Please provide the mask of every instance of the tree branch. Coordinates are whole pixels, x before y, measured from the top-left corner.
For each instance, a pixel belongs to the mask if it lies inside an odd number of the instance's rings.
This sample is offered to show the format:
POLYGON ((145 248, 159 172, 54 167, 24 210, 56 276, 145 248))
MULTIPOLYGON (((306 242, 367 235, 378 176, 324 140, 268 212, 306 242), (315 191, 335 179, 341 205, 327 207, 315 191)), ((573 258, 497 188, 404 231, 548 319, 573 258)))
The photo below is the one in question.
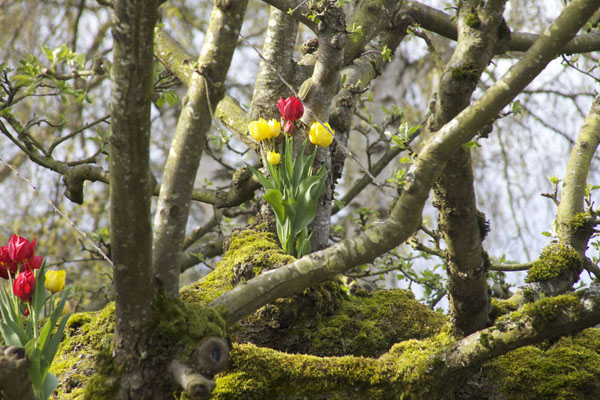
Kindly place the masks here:
POLYGON ((206 38, 193 76, 185 98, 165 168, 154 223, 154 270, 158 283, 169 297, 178 297, 179 275, 178 260, 181 254, 185 228, 187 222, 193 187, 204 145, 205 135, 211 124, 211 115, 224 94, 224 82, 237 41, 247 5, 247 0, 241 0, 234 2, 215 2, 206 38))
POLYGON ((117 365, 124 367, 120 381, 119 398, 137 397, 139 386, 135 383, 143 380, 137 352, 131 352, 134 348, 144 352, 144 336, 152 315, 151 306, 153 297, 152 272, 152 232, 150 222, 151 178, 149 158, 150 150, 150 112, 153 77, 153 31, 158 18, 158 1, 116 0, 114 4, 114 23, 112 29, 114 41, 114 63, 111 69, 111 134, 109 140, 110 162, 110 221, 111 255, 114 265, 113 274, 114 278, 116 311, 115 316, 115 360, 117 365))
POLYGON ((354 238, 345 240, 324 250, 312 254, 281 268, 264 273, 216 299, 210 306, 222 308, 229 323, 234 322, 262 306, 280 297, 284 297, 328 279, 360 264, 370 262, 377 256, 397 246, 413 234, 420 227, 422 211, 430 190, 448 160, 458 147, 469 140, 485 125, 495 118, 499 112, 535 78, 556 55, 600 5, 600 1, 573 0, 547 31, 513 67, 478 99, 438 131, 436 135, 423 149, 408 172, 406 188, 392 210, 391 215, 386 221, 371 228, 354 238))

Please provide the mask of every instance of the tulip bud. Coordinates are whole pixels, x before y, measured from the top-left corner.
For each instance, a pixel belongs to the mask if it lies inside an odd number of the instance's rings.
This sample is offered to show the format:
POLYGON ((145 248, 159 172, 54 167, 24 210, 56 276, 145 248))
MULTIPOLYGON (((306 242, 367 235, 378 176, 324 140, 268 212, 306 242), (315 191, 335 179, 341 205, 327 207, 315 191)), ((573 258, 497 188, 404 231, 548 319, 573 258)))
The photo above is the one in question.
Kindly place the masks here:
POLYGON ((280 159, 281 157, 279 153, 269 151, 267 154, 267 161, 272 165, 276 165, 280 163, 280 159))
POLYGON ((284 125, 284 127, 283 131, 288 135, 292 135, 294 131, 295 127, 293 121, 286 121, 284 125))
POLYGON ((45 284, 46 289, 54 293, 62 291, 65 285, 66 274, 66 270, 50 270, 46 272, 45 277, 46 277, 45 284))
POLYGON ((260 141, 270 138, 274 138, 278 136, 281 130, 281 126, 279 122, 273 119, 269 121, 267 121, 261 118, 259 120, 251 122, 248 127, 251 135, 255 140, 260 141))
MULTIPOLYGON (((63 309, 61 313, 61 316, 65 316, 67 314, 71 312, 71 306, 69 301, 67 300, 64 305, 63 309)), ((57 308, 61 299, 60 298, 56 298, 54 302, 54 307, 57 308)))
POLYGON ((8 243, 8 253, 13 262, 20 263, 26 261, 34 255, 34 252, 36 243, 36 239, 32 242, 31 242, 23 237, 13 234, 8 243))
POLYGON ((316 122, 311 125, 309 133, 309 138, 312 143, 319 146, 323 147, 327 147, 332 143, 333 139, 332 135, 325 127, 329 128, 332 133, 334 133, 333 129, 330 127, 329 123, 325 123, 325 125, 316 122))
POLYGON ((13 291, 16 296, 24 302, 29 302, 33 296, 35 284, 35 274, 31 271, 27 270, 22 272, 17 275, 13 284, 13 291))
POLYGON ((281 97, 277 103, 278 108, 282 117, 288 121, 292 121, 302 118, 304 111, 303 103, 294 96, 292 96, 285 99, 281 97))

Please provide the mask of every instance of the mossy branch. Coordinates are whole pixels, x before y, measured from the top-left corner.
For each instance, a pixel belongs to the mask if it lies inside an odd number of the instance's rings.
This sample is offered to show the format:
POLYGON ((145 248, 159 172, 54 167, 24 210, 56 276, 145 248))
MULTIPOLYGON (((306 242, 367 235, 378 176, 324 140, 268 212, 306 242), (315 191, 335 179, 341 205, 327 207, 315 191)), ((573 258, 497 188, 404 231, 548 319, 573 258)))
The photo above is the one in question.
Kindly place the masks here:
POLYGON ((494 326, 474 333, 458 341, 454 350, 448 357, 448 365, 452 368, 460 368, 477 367, 488 361, 513 349, 538 342, 547 339, 555 338, 596 325, 600 322, 600 291, 596 284, 590 289, 584 290, 571 294, 541 299, 534 303, 528 304, 514 312, 498 318, 494 326))
POLYGON ((439 130, 434 139, 425 146, 407 174, 407 186, 392 210, 391 215, 386 221, 371 228, 354 238, 345 240, 335 245, 289 264, 284 267, 263 274, 219 297, 210 305, 224 309, 229 323, 234 322, 279 297, 284 297, 321 282, 363 263, 371 262, 374 258, 390 250, 410 237, 420 227, 422 211, 430 190, 450 157, 460 146, 470 140, 483 126, 487 124, 540 73, 587 20, 588 16, 600 6, 600 0, 589 1, 575 0, 570 3, 547 31, 513 68, 485 92, 481 97, 439 130))
POLYGON ((580 254, 584 255, 589 238, 593 232, 592 216, 584 213, 583 204, 586 193, 586 183, 592 159, 600 142, 600 97, 596 97, 593 102, 589 113, 573 147, 568 163, 562 187, 561 197, 557 212, 557 220, 558 224, 557 233, 560 240, 574 247, 580 254))

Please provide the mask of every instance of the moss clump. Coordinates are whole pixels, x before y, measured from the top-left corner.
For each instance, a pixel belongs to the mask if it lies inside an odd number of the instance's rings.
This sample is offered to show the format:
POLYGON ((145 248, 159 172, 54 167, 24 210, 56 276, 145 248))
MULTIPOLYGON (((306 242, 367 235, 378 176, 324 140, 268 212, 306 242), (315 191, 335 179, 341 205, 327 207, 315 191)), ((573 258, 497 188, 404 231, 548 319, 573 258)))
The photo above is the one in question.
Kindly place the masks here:
POLYGON ((593 232, 594 225, 592 216, 588 213, 581 212, 577 214, 572 218, 570 219, 569 224, 570 228, 577 234, 589 235, 593 232))
POLYGON ((421 339, 437 333, 446 321, 446 317, 439 313, 434 312, 415 300, 411 292, 403 290, 384 290, 371 293, 360 290, 352 300, 348 299, 335 282, 329 282, 292 297, 278 300, 272 304, 264 307, 246 319, 232 331, 233 338, 240 342, 250 342, 260 346, 265 346, 292 353, 300 353, 324 356, 341 356, 345 355, 378 356, 385 352, 395 343, 409 339, 421 339))
POLYGON ((528 271, 526 282, 546 281, 563 277, 571 272, 579 273, 583 267, 583 260, 577 251, 572 247, 568 245, 560 243, 554 243, 545 247, 542 251, 539 257, 528 271))
POLYGON ((390 352, 378 359, 348 356, 321 358, 309 355, 289 354, 248 344, 235 345, 230 353, 231 361, 227 373, 217 377, 217 387, 212 395, 214 400, 311 399, 341 399, 352 400, 365 399, 374 400, 412 398, 436 398, 443 393, 438 392, 441 367, 445 364, 445 356, 454 342, 447 330, 431 338, 420 341, 412 340, 395 345, 390 352))
POLYGON ((466 25, 474 29, 478 28, 480 25, 480 20, 478 16, 474 13, 471 13, 466 16, 465 21, 466 25))
POLYGON ((162 347, 168 348, 167 352, 178 351, 184 358, 190 355, 202 339, 213 336, 226 337, 226 323, 219 313, 215 310, 196 304, 185 303, 178 299, 171 299, 159 294, 152 305, 154 313, 151 330, 162 347))
POLYGON ((511 36, 511 32, 509 27, 504 17, 498 27, 498 32, 497 30, 499 40, 502 41, 506 41, 510 40, 511 36))
POLYGON ((581 306, 579 298, 577 294, 570 294, 552 297, 543 298, 535 302, 524 305, 521 312, 531 317, 533 326, 539 328, 552 322, 563 312, 577 313, 581 306))
POLYGON ((56 398, 62 400, 86 398, 111 398, 118 387, 118 372, 114 366, 112 359, 113 336, 114 326, 114 303, 110 303, 103 310, 96 312, 78 313, 71 316, 66 326, 64 338, 60 346, 50 371, 59 377, 60 384, 56 398))
POLYGON ((454 68, 451 71, 451 75, 454 80, 477 81, 479 80, 479 69, 474 62, 467 62, 462 65, 454 68))
POLYGON ((495 321, 499 317, 514 311, 518 309, 518 304, 513 301, 505 300, 494 298, 492 298, 491 301, 490 320, 495 321))
POLYGON ((274 235, 266 230, 264 225, 232 234, 230 243, 221 261, 216 264, 215 270, 197 282, 181 289, 180 295, 181 299, 187 302, 197 302, 203 304, 208 304, 225 292, 230 290, 239 283, 250 279, 262 271, 276 268, 288 264, 296 259, 291 256, 285 255, 278 245, 274 235))
POLYGON ((529 400, 550 400, 561 399, 580 400, 600 398, 600 381, 597 377, 600 373, 600 329, 587 329, 574 336, 567 336, 560 339, 555 343, 545 348, 541 346, 527 346, 512 351, 503 356, 496 358, 485 366, 484 373, 498 382, 504 394, 508 399, 529 400))

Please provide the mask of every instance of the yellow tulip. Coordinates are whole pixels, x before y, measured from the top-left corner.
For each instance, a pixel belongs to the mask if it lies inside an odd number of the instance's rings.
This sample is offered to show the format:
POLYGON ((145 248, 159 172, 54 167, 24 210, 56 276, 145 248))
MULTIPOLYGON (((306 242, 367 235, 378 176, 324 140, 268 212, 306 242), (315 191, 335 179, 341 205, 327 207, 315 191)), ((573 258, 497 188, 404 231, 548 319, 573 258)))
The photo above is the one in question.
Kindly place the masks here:
POLYGON ((46 289, 54 293, 62 291, 65 285, 66 274, 65 270, 50 270, 46 272, 45 277, 46 277, 45 284, 46 289))
POLYGON ((311 126, 309 133, 309 137, 310 141, 314 144, 322 147, 326 147, 330 145, 333 140, 333 136, 325 127, 329 128, 329 129, 333 134, 334 132, 329 123, 325 123, 325 126, 315 121, 311 126))
MULTIPOLYGON (((61 315, 61 316, 65 316, 67 314, 71 312, 71 306, 69 301, 67 300, 64 305, 61 315)), ((55 299, 54 306, 55 308, 59 306, 58 305, 60 300, 60 298, 56 298, 58 299, 55 299)))
POLYGON ((281 157, 279 153, 270 151, 267 154, 267 161, 272 165, 276 165, 280 163, 280 159, 281 157))
POLYGON ((248 127, 251 135, 255 140, 260 141, 270 138, 274 138, 278 136, 280 132, 281 128, 280 123, 274 119, 267 121, 261 118, 259 120, 251 122, 248 127))

